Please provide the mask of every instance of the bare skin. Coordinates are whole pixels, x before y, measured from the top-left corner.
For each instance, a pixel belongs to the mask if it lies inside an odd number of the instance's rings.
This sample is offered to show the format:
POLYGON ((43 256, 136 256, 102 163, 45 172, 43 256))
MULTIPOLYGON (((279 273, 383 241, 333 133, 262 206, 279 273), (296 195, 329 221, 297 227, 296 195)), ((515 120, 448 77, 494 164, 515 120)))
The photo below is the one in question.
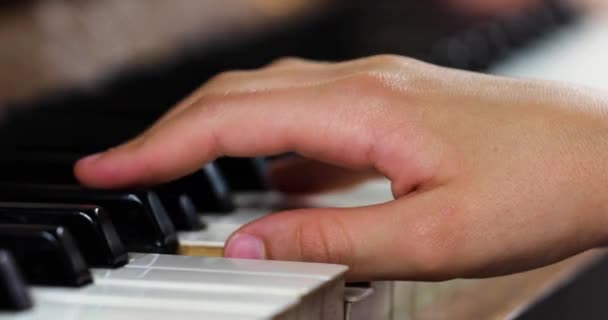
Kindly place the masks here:
POLYGON ((305 261, 347 264, 351 267, 348 277, 353 280, 406 279, 440 280, 458 277, 483 277, 520 271, 548 264, 605 243, 608 237, 608 101, 601 93, 556 83, 495 77, 437 67, 399 56, 380 56, 334 64, 285 59, 259 70, 223 73, 205 84, 137 138, 121 146, 80 161, 74 170, 83 183, 94 187, 109 188, 160 183, 189 173, 221 155, 255 156, 294 151, 312 160, 298 160, 280 163, 273 169, 273 181, 285 190, 310 192, 348 185, 377 173, 390 179, 395 201, 366 207, 343 209, 307 209, 276 213, 240 228, 230 239, 225 252, 227 257, 305 261), (307 176, 308 185, 300 182, 307 176))

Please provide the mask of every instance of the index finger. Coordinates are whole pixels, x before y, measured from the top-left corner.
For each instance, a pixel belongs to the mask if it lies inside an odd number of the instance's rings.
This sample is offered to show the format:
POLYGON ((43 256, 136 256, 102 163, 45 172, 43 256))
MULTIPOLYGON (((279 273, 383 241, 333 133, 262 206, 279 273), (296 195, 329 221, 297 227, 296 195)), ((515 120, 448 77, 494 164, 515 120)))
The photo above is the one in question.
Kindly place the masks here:
POLYGON ((378 126, 387 116, 380 100, 371 95, 363 99, 355 98, 362 82, 346 79, 336 80, 334 85, 319 83, 307 86, 283 88, 257 92, 244 92, 225 95, 206 95, 198 99, 191 107, 129 142, 106 152, 81 160, 75 168, 76 174, 83 183, 96 187, 120 187, 165 182, 192 172, 221 155, 234 156, 258 156, 294 151, 308 157, 344 166, 357 168, 376 167, 382 172, 381 154, 399 154, 388 149, 397 144, 388 137, 385 126, 378 126))

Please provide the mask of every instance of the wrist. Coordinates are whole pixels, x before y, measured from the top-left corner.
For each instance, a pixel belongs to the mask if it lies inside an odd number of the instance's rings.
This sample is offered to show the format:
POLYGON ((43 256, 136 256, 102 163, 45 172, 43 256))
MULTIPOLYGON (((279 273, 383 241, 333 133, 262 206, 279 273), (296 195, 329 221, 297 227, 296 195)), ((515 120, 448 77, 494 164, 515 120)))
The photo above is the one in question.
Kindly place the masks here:
POLYGON ((598 108, 598 112, 594 112, 594 118, 593 125, 589 126, 590 133, 587 145, 590 152, 589 167, 593 169, 589 174, 586 192, 588 192, 591 206, 590 210, 595 213, 597 224, 602 239, 600 245, 608 244, 608 100, 604 103, 601 103, 598 108))
POLYGON ((553 138, 562 142, 560 159, 554 159, 564 166, 560 173, 565 175, 561 182, 567 184, 563 190, 562 197, 567 197, 567 201, 562 202, 555 198, 562 205, 567 206, 569 210, 573 210, 571 218, 575 220, 569 222, 576 226, 578 240, 587 242, 587 245, 598 246, 608 244, 608 100, 601 101, 601 98, 592 94, 575 95, 575 99, 567 99, 561 101, 563 107, 553 111, 553 115, 560 114, 564 117, 558 122, 559 130, 553 138))
POLYGON ((600 199, 601 206, 600 213, 606 221, 605 228, 606 238, 608 241, 608 103, 606 103, 601 121, 602 128, 602 143, 598 147, 598 148, 602 154, 598 157, 600 169, 599 175, 602 182, 604 188, 600 191, 601 201, 600 199))

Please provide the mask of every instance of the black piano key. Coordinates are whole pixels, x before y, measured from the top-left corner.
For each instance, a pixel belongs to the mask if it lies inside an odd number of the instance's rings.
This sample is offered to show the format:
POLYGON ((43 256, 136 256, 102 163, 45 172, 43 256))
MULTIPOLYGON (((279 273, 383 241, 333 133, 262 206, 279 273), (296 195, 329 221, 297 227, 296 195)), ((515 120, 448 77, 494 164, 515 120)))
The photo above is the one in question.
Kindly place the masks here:
POLYGON ((174 227, 156 193, 150 190, 134 191, 102 190, 87 189, 79 186, 5 183, 0 183, 0 202, 35 202, 65 204, 87 204, 100 206, 106 210, 122 241, 129 251, 165 253, 175 253, 177 249, 177 239, 174 227))
POLYGON ((10 203, 0 202, 0 223, 9 224, 22 224, 55 225, 62 226, 69 230, 76 240, 87 262, 93 267, 118 267, 124 265, 128 262, 128 254, 106 212, 100 206, 86 205, 24 203, 10 203))
POLYGON ((63 286, 78 287, 91 283, 93 279, 86 263, 69 231, 61 226, 0 224, 0 248, 11 252, 29 284, 38 285, 63 286))
POLYGON ((550 1, 548 5, 552 13, 554 21, 559 25, 566 25, 574 21, 578 18, 582 16, 579 12, 581 8, 577 6, 575 2, 562 1, 558 0, 550 1))
POLYGON ((493 22, 487 24, 480 29, 484 36, 487 40, 488 47, 491 59, 490 64, 502 59, 508 55, 513 48, 511 47, 507 33, 507 30, 503 27, 502 23, 497 22, 493 22))
POLYGON ((434 46, 431 52, 431 61, 440 65, 461 69, 472 69, 476 63, 474 61, 475 57, 473 51, 474 49, 465 40, 455 36, 454 37, 450 37, 440 41, 434 46))
POLYGON ((265 159, 260 157, 250 158, 244 158, 222 157, 224 158, 217 159, 216 162, 221 172, 227 180, 228 184, 233 191, 264 191, 269 189, 269 184, 267 174, 267 168, 265 159))
MULTIPOLYGON (((0 181, 9 182, 76 185, 79 183, 73 173, 74 164, 82 155, 62 152, 24 151, 5 152, 0 160, 0 181)), ((190 195, 186 194, 183 188, 190 188, 189 193, 198 197, 202 197, 200 202, 207 203, 213 209, 223 210, 230 207, 232 199, 229 192, 221 193, 217 184, 199 182, 186 185, 181 184, 181 188, 170 188, 172 192, 167 192, 168 188, 158 187, 158 194, 176 229, 189 231, 203 229, 204 225, 200 220, 190 195)), ((207 178, 187 178, 193 182, 207 180, 207 178)), ((195 174, 207 174, 203 171, 195 174)))
POLYGON ((486 37, 486 33, 479 29, 472 29, 462 34, 460 37, 462 41, 466 46, 470 48, 471 59, 470 61, 469 70, 483 70, 487 68, 492 61, 492 50, 491 45, 489 41, 486 37))
POLYGON ((0 311, 17 311, 29 309, 33 303, 22 275, 12 255, 8 251, 0 250, 0 311))
POLYGON ((519 48, 525 45, 535 38, 536 34, 536 21, 527 13, 521 13, 509 18, 502 21, 502 28, 504 28, 508 41, 510 46, 514 48, 519 48))
POLYGON ((174 192, 163 187, 155 188, 168 214, 176 229, 179 230, 192 231, 204 229, 205 225, 201 219, 191 197, 181 192, 174 192))
POLYGON ((166 184, 162 189, 169 193, 174 192, 182 192, 189 196, 196 209, 200 212, 229 212, 235 209, 232 197, 231 189, 218 169, 215 163, 209 163, 201 169, 187 176, 166 184))

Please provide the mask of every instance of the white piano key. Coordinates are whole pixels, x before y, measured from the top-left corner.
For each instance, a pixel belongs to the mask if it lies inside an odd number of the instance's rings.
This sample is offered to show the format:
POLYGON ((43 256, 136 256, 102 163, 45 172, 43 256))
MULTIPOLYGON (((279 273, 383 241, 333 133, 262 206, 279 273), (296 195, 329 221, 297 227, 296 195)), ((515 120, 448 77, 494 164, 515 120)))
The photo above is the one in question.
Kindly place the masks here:
POLYGON ((295 297, 299 299, 296 311, 302 319, 339 319, 343 313, 342 301, 344 288, 344 275, 348 268, 344 266, 289 262, 192 257, 146 254, 133 254, 133 260, 125 267, 117 270, 95 269, 93 273, 96 284, 102 284, 184 291, 230 294, 246 294, 291 297, 295 297))
MULTIPOLYGON (((332 319, 342 314, 342 301, 344 286, 343 276, 348 269, 344 266, 326 264, 249 260, 160 255, 155 254, 132 254, 130 263, 122 270, 133 269, 140 269, 142 273, 129 273, 133 276, 143 275, 147 279, 154 270, 172 272, 182 277, 186 275, 185 271, 192 271, 192 277, 197 277, 205 273, 204 287, 200 288, 193 283, 198 280, 191 281, 185 280, 189 284, 187 290, 205 290, 215 292, 223 292, 227 291, 231 294, 243 294, 247 293, 281 295, 296 295, 302 297, 298 307, 298 313, 305 319, 332 319)), ((176 286, 175 281, 179 281, 178 286, 183 290, 187 289, 181 284, 183 280, 172 279, 172 283, 141 283, 137 285, 151 286, 176 286)), ((105 275, 115 280, 116 276, 109 274, 106 270, 105 275)), ((125 281, 122 274, 117 283, 125 281)), ((160 275, 162 279, 168 275, 160 275)), ((107 277, 102 280, 107 282, 107 277)))
MULTIPOLYGON (((203 215, 200 219, 207 224, 207 229, 200 231, 183 231, 178 233, 178 237, 180 246, 204 247, 213 248, 223 248, 226 241, 233 232, 246 223, 240 224, 227 224, 215 223, 206 218, 208 217, 203 215)), ((237 210, 241 212, 241 209, 237 210)))
POLYGON ((394 198, 392 194, 390 181, 388 179, 381 178, 368 181, 348 190, 333 192, 312 197, 309 200, 313 207, 351 207, 364 206, 382 203, 393 200, 394 198))
POLYGON ((249 316, 257 318, 282 313, 297 305, 300 299, 296 296, 289 297, 266 295, 262 293, 258 295, 235 294, 230 292, 197 292, 182 290, 178 288, 145 288, 127 285, 117 285, 100 283, 80 289, 40 288, 34 290, 33 296, 36 301, 94 306, 136 307, 172 311, 194 311, 206 313, 241 316, 249 316))
POLYGON ((271 317, 265 317, 257 318, 250 316, 223 314, 195 311, 173 310, 165 310, 157 308, 130 306, 116 306, 104 304, 92 305, 83 305, 72 303, 61 303, 42 301, 38 301, 35 307, 29 311, 17 313, 0 313, 0 319, 13 320, 122 320, 132 320, 136 319, 155 320, 190 320, 199 319, 232 320, 271 319, 271 317))
MULTIPOLYGON (((241 208, 247 208, 251 211, 250 215, 254 212, 257 217, 269 212, 290 209, 296 209, 304 207, 348 207, 369 205, 389 201, 393 199, 390 182, 387 178, 377 178, 345 190, 340 190, 322 194, 307 196, 291 196, 285 195, 275 192, 243 192, 235 194, 235 204, 241 208)), ((226 215, 221 216, 217 216, 217 222, 224 221, 236 221, 232 219, 226 219, 226 215)), ((240 223, 244 220, 249 220, 249 217, 239 217, 240 223)), ((237 217, 244 213, 236 213, 237 217)))
POLYGON ((192 246, 215 247, 219 248, 223 247, 226 239, 235 231, 243 225, 266 215, 272 212, 271 207, 263 208, 240 207, 234 211, 228 214, 215 214, 211 213, 201 214, 201 219, 208 227, 201 231, 189 231, 179 232, 179 237, 180 245, 184 246, 192 246))
POLYGON ((95 282, 100 283, 110 283, 124 285, 173 289, 180 288, 184 290, 213 292, 218 291, 246 292, 253 293, 262 292, 275 295, 296 296, 305 294, 321 285, 320 281, 316 279, 275 275, 255 275, 243 273, 230 273, 187 270, 154 269, 140 268, 122 268, 114 270, 94 270, 95 282))
POLYGON ((347 267, 340 265, 275 261, 268 263, 268 261, 256 260, 232 259, 225 259, 206 257, 175 256, 155 254, 139 254, 135 253, 130 255, 131 260, 126 268, 147 268, 181 270, 194 270, 211 272, 234 273, 253 275, 262 275, 313 278, 323 280, 330 280, 335 279, 342 275, 347 271, 347 267))
POLYGON ((59 288, 36 288, 36 297, 49 297, 50 294, 58 293, 63 298, 50 298, 45 300, 53 300, 60 301, 65 300, 69 297, 79 295, 93 298, 106 296, 117 297, 144 298, 174 300, 178 300, 188 302, 202 303, 205 305, 193 305, 192 308, 213 310, 217 307, 214 305, 207 306, 208 303, 216 303, 224 305, 228 304, 237 304, 242 306, 247 309, 259 306, 266 308, 279 305, 286 306, 298 302, 298 296, 288 296, 267 294, 263 292, 259 292, 254 295, 247 293, 243 293, 228 291, 199 291, 187 290, 177 287, 169 288, 165 287, 143 286, 133 286, 116 283, 98 283, 81 289, 59 288))

